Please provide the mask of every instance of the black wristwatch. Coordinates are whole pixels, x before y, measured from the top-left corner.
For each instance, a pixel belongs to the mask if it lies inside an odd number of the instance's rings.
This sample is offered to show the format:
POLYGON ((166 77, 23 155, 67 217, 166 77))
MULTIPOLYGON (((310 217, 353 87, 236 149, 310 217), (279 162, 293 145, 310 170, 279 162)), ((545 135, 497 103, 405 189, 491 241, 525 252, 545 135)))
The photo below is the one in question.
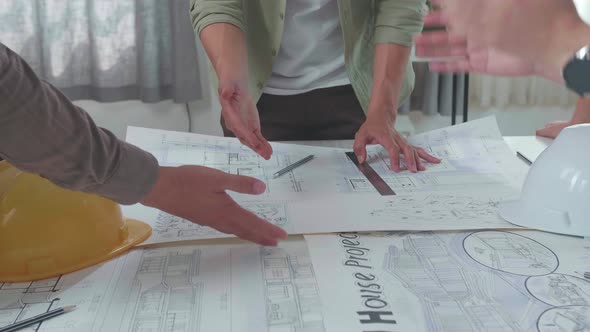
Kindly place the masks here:
POLYGON ((566 65, 563 70, 563 76, 567 87, 582 97, 586 97, 590 96, 590 47, 587 46, 578 51, 575 55, 566 65))

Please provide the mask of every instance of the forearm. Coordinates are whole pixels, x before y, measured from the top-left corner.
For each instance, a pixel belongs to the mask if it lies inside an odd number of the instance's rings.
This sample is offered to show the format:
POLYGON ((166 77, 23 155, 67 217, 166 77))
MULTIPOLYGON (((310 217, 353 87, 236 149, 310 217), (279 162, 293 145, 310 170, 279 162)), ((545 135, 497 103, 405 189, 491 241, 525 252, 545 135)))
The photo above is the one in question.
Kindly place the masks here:
POLYGON ((27 64, 19 56, 0 44, 0 156, 18 168, 44 177, 64 188, 98 194, 125 204, 136 203, 152 188, 157 176, 157 161, 150 154, 117 139, 112 133, 97 127, 88 114, 74 105, 54 87, 38 78, 27 64))
POLYGON ((590 121, 590 97, 580 97, 577 102, 575 111, 571 120, 572 123, 589 123, 590 121))
POLYGON ((247 87, 248 69, 248 63, 247 46, 245 36, 242 30, 232 24, 226 23, 216 23, 206 26, 201 32, 200 37, 204 47, 220 81, 237 81, 242 83, 247 87))
POLYGON ((397 115, 397 110, 399 106, 399 99, 400 91, 405 75, 411 49, 405 46, 389 43, 380 43, 375 46, 373 82, 371 97, 368 113, 369 116, 377 112, 386 112, 392 116, 394 121, 397 115))

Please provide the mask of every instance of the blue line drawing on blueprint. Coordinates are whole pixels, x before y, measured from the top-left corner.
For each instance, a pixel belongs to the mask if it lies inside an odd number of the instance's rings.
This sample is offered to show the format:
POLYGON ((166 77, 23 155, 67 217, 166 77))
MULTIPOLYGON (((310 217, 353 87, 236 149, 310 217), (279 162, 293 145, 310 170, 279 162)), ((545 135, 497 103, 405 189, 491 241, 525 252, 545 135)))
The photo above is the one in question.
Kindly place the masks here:
POLYGON ((370 215, 374 217, 381 217, 396 216, 395 221, 404 220, 413 222, 419 220, 447 220, 451 219, 458 220, 483 219, 495 221, 499 219, 497 212, 497 207, 501 200, 500 197, 496 198, 479 198, 473 195, 451 194, 425 194, 427 195, 398 196, 394 199, 387 201, 385 207, 382 209, 372 211, 370 215))
POLYGON ((390 245, 383 263, 383 269, 417 297, 424 310, 426 324, 429 331, 528 331, 537 329, 542 332, 565 331, 590 331, 590 281, 577 277, 554 273, 560 262, 552 250, 531 238, 514 233, 499 231, 480 231, 456 236, 440 235, 428 232, 420 233, 392 234, 388 236, 402 239, 402 245, 390 245))
POLYGON ((540 316, 537 326, 538 331, 543 332, 577 332, 590 331, 590 306, 566 306, 562 307, 558 307, 549 309, 540 316))
POLYGON ((556 273, 542 276, 530 277, 526 280, 526 287, 531 294, 540 301, 552 306, 579 305, 586 306, 590 306, 590 283, 585 279, 574 276, 556 273))
POLYGON ((62 316, 47 320, 28 328, 22 331, 36 331, 41 332, 45 331, 58 332, 97 331, 97 324, 103 315, 103 309, 111 294, 109 286, 113 277, 117 273, 120 261, 120 257, 76 272, 60 276, 32 282, 20 283, 0 283, 0 327, 58 308, 71 305, 76 305, 76 310, 62 316))
POLYGON ((321 300, 312 264, 309 256, 290 255, 287 251, 281 248, 260 248, 264 281, 265 296, 267 304, 267 315, 269 332, 324 332, 321 300))
MULTIPOLYGON (((187 220, 167 213, 162 211, 158 211, 155 224, 153 228, 153 233, 163 239, 177 240, 180 239, 189 239, 199 237, 215 236, 224 237, 231 236, 220 232, 210 227, 193 223, 187 220)), ((254 213, 261 218, 266 220, 290 232, 290 226, 286 203, 280 202, 247 202, 240 205, 254 213)))
MULTIPOLYGON (((444 243, 435 235, 418 236, 409 235, 404 238, 402 249, 391 245, 385 258, 384 269, 398 279, 412 292, 419 298, 427 317, 428 331, 520 331, 518 320, 510 316, 502 304, 495 301, 493 285, 503 284, 504 287, 512 287, 493 275, 487 275, 471 271, 468 267, 462 266, 461 262, 450 253, 444 243)), ((528 300, 525 294, 518 294, 518 290, 513 289, 509 291, 515 293, 514 302, 526 306, 528 300)))
POLYGON ((532 276, 546 275, 555 271, 559 267, 559 262, 558 258, 553 251, 536 241, 526 237, 513 233, 497 231, 486 231, 484 232, 476 232, 465 238, 464 243, 465 250, 470 257, 477 262, 487 267, 497 270, 517 275, 532 276))
POLYGON ((199 261, 201 253, 200 249, 171 251, 142 250, 140 261, 130 289, 119 289, 120 292, 125 291, 127 296, 125 304, 121 309, 123 316, 119 331, 145 332, 152 331, 185 332, 199 331, 202 305, 202 298, 203 282, 197 279, 199 272, 199 261))
POLYGON ((245 146, 230 143, 220 144, 208 144, 201 142, 190 142, 189 137, 186 142, 170 141, 164 136, 162 143, 164 150, 160 152, 163 165, 200 165, 215 168, 228 173, 254 177, 269 182, 267 193, 275 190, 282 191, 299 192, 304 191, 303 180, 293 172, 289 173, 278 179, 273 179, 273 174, 277 171, 304 157, 304 154, 287 154, 278 152, 274 153, 272 159, 266 160, 245 146))
MULTIPOLYGON (((56 302, 61 299, 53 296, 59 291, 59 287, 61 276, 60 277, 25 283, 0 283, 0 295, 3 305, 0 305, 0 327, 12 324, 23 319, 43 313, 57 308, 56 302)), ((40 323, 27 328, 31 331, 38 331, 42 323, 40 323)))

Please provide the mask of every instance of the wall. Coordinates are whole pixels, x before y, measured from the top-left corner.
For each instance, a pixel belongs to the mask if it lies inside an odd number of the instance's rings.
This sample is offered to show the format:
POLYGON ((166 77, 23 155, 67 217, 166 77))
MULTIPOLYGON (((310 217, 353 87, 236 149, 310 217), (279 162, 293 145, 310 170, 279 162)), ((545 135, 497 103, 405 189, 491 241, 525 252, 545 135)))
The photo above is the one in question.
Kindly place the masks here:
POLYGON ((156 128, 180 131, 188 131, 189 127, 189 118, 186 104, 175 104, 170 101, 165 101, 152 104, 148 104, 137 101, 128 101, 112 103, 100 103, 93 101, 85 101, 76 101, 75 104, 86 110, 93 118, 99 126, 109 129, 120 138, 125 139, 127 125, 156 128))

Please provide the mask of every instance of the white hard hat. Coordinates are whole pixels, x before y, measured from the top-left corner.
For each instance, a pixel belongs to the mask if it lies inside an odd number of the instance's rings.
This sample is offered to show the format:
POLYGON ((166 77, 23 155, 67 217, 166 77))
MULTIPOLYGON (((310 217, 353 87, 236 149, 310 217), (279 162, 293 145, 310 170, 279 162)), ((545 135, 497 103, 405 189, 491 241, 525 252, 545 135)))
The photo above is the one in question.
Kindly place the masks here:
POLYGON ((504 219, 519 226, 557 233, 580 236, 590 236, 590 124, 582 124, 565 128, 556 139, 537 159, 530 168, 523 187, 520 199, 516 201, 506 202, 500 205, 499 212, 504 219))

